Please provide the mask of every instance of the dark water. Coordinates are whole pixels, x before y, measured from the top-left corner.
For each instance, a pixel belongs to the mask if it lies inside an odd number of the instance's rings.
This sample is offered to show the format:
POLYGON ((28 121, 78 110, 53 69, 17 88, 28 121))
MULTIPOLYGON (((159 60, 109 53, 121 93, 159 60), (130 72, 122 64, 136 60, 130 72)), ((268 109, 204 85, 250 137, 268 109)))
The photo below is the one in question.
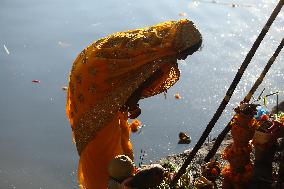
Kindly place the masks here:
MULTIPOLYGON (((116 1, 70 0, 0 0, 0 7, 0 154, 0 188, 43 189, 49 189, 78 188, 76 181, 76 169, 78 157, 76 150, 71 140, 71 130, 65 114, 65 92, 60 88, 68 84, 68 76, 73 60, 82 49, 93 41, 114 32, 137 28, 155 24, 162 21, 186 18, 194 21, 203 35, 204 42, 202 50, 185 60, 180 62, 181 76, 180 80, 169 92, 165 101, 163 94, 144 100, 141 104, 143 113, 140 119, 145 125, 141 133, 132 135, 132 139, 138 164, 141 149, 146 151, 145 162, 153 161, 165 155, 173 153, 178 153, 193 146, 177 145, 177 136, 180 130, 190 134, 195 143, 217 108, 242 61, 277 2, 276 0, 240 0, 215 3, 209 0, 192 1, 188 0, 141 1, 127 0, 116 1), (182 95, 182 100, 177 100, 172 96, 178 92, 182 95), (32 83, 32 80, 40 80, 40 83, 32 83), (181 17, 180 13, 187 13, 181 17)), ((253 83, 283 36, 284 32, 284 11, 282 10, 245 74, 230 103, 211 135, 215 136, 231 117, 233 108, 240 99, 242 99, 253 83)), ((284 53, 282 52, 268 74, 260 89, 266 88, 265 95, 280 90, 280 100, 284 100, 284 79, 283 75, 284 67, 284 53)), ((275 98, 271 97, 269 101, 268 107, 275 106, 275 98)))

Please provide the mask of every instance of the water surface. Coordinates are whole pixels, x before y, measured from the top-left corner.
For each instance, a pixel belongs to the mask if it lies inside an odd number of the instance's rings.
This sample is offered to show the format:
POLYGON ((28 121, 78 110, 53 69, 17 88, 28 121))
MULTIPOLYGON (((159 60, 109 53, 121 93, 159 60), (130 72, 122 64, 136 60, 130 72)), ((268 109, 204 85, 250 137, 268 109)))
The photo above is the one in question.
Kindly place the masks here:
MULTIPOLYGON (((141 149, 146 153, 143 163, 154 161, 168 154, 179 153, 193 146, 216 110, 239 67, 277 2, 276 0, 240 0, 230 1, 182 0, 145 1, 123 0, 119 1, 67 0, 58 1, 54 0, 1 0, 0 5, 0 124, 0 188, 43 189, 68 188, 78 188, 76 180, 76 172, 78 156, 74 145, 71 140, 71 130, 65 114, 65 92, 60 88, 68 84, 68 75, 73 61, 79 52, 92 42, 114 32, 148 26, 164 21, 185 18, 192 20, 200 30, 203 36, 203 49, 185 60, 179 62, 181 73, 180 81, 168 91, 167 100, 161 95, 146 99, 140 103, 143 113, 139 118, 145 126, 140 134, 133 134, 131 138, 135 149, 136 163, 140 162, 141 149), (191 145, 177 145, 179 131, 184 131, 191 135, 193 141, 191 145), (182 99, 177 101, 174 97, 174 93, 180 93, 182 99), (32 80, 40 80, 40 83, 32 83, 32 80)), ((248 68, 229 105, 213 130, 212 136, 216 136, 233 114, 232 108, 241 100, 252 85, 283 36, 284 26, 284 11, 282 10, 263 42, 256 55, 248 68)), ((283 89, 284 53, 282 52, 272 67, 260 88, 266 88, 265 95, 280 90, 280 100, 284 99, 283 89)), ((275 97, 270 97, 268 107, 275 106, 275 97)))

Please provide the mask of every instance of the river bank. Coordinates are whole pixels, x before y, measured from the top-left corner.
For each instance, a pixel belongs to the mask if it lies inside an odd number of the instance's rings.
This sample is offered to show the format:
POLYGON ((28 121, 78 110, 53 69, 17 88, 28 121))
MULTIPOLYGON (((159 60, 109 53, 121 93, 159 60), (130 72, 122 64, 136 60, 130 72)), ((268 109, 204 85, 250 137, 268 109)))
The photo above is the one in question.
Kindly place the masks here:
MULTIPOLYGON (((189 183, 188 188, 193 188, 194 186, 193 184, 200 175, 201 177, 202 166, 204 163, 203 161, 208 152, 212 147, 214 143, 215 139, 215 137, 212 141, 204 143, 202 147, 198 152, 192 163, 188 169, 187 175, 187 179, 189 183)), ((187 150, 182 153, 178 154, 173 154, 162 158, 156 162, 155 163, 159 164, 165 167, 171 167, 171 169, 177 171, 182 165, 185 160, 189 154, 191 150, 187 150)), ((232 136, 229 134, 224 140, 216 153, 215 157, 217 161, 221 164, 221 167, 225 167, 224 166, 227 162, 221 158, 222 153, 227 146, 232 143, 232 136)), ((217 188, 221 188, 222 179, 221 177, 216 180, 217 188)), ((160 188, 167 188, 167 185, 165 181, 160 188)), ((181 182, 178 184, 183 187, 181 182)))
MULTIPOLYGON (((178 183, 178 189, 196 189, 201 187, 196 187, 196 184, 202 175, 202 171, 204 167, 204 159, 208 152, 214 144, 215 138, 210 142, 204 143, 202 147, 198 152, 190 165, 187 169, 187 172, 183 175, 178 183)), ((169 182, 182 165, 185 160, 188 156, 191 150, 187 150, 182 153, 169 155, 160 159, 156 163, 161 165, 172 173, 167 178, 165 176, 165 181, 156 189, 165 189, 169 188, 169 182)), ((222 158, 222 154, 226 147, 232 143, 233 141, 231 134, 228 134, 220 146, 215 156, 215 160, 219 163, 222 170, 228 162, 222 158)), ((272 171, 273 179, 276 187, 274 187, 272 183, 272 188, 277 188, 276 185, 276 181, 278 177, 279 166, 279 162, 277 162, 280 157, 279 151, 274 157, 274 161, 272 164, 272 171)), ((217 178, 214 184, 214 188, 222 188, 222 184, 223 178, 221 173, 217 178)), ((255 150, 254 147, 250 156, 251 161, 254 162, 255 158, 255 150)), ((278 145, 281 149, 281 140, 278 141, 278 145)))

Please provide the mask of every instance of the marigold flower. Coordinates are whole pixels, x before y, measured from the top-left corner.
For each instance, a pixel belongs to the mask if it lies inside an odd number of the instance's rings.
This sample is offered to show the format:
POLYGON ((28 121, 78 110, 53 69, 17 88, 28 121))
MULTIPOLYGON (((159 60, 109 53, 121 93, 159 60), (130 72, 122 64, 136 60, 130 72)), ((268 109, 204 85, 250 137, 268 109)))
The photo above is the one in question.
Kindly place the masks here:
POLYGON ((176 100, 177 99, 178 100, 182 98, 180 94, 178 93, 177 92, 174 96, 176 100))
POLYGON ((214 168, 211 170, 211 174, 214 174, 212 175, 217 176, 219 174, 216 168, 214 168))
POLYGON ((135 121, 134 119, 130 125, 131 131, 133 132, 137 132, 139 128, 140 125, 141 127, 141 122, 139 120, 135 119, 135 121))

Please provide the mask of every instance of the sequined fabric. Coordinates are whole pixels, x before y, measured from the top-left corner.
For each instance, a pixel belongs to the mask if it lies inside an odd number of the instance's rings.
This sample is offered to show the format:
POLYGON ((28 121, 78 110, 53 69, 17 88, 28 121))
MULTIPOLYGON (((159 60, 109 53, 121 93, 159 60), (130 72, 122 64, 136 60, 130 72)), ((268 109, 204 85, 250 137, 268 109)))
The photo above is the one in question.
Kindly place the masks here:
POLYGON ((78 56, 74 62, 71 70, 69 86, 67 94, 67 100, 66 111, 71 124, 78 153, 81 154, 89 142, 94 139, 97 133, 112 120, 121 107, 140 85, 152 75, 156 70, 162 70, 163 76, 143 90, 143 98, 153 96, 170 88, 178 79, 180 74, 178 68, 176 54, 201 42, 201 36, 199 32, 191 22, 187 20, 180 20, 161 23, 151 27, 116 33, 95 42, 82 51, 78 56))

